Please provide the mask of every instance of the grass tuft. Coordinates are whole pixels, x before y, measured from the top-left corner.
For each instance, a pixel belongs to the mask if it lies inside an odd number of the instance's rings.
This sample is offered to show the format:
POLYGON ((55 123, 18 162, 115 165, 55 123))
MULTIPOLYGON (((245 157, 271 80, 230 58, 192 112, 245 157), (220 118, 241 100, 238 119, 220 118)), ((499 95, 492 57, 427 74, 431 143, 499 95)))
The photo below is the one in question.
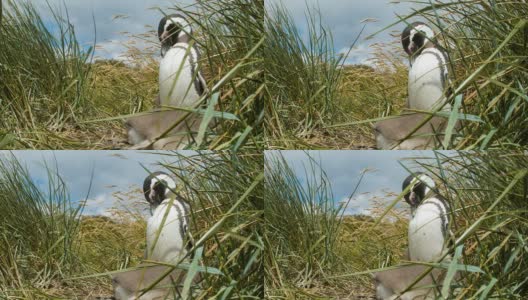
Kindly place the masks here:
POLYGON ((266 77, 270 99, 268 104, 266 124, 267 139, 272 143, 276 140, 284 139, 285 146, 293 148, 295 137, 310 137, 315 129, 332 122, 339 112, 334 100, 337 95, 342 73, 339 67, 343 64, 345 56, 336 54, 331 33, 321 22, 322 17, 320 12, 316 9, 309 9, 306 16, 307 32, 308 39, 305 39, 289 13, 282 4, 269 4, 266 10, 265 30, 268 38, 265 50, 266 68, 266 77))
MULTIPOLYGON (((265 272, 266 294, 267 298, 314 298, 329 297, 353 299, 358 298, 372 298, 375 294, 371 271, 394 266, 406 260, 409 211, 407 204, 403 208, 393 205, 403 200, 400 195, 389 195, 379 198, 372 198, 368 216, 352 215, 341 217, 340 212, 342 205, 335 203, 331 193, 332 188, 323 168, 313 157, 305 168, 304 176, 279 154, 266 156, 265 166, 266 176, 266 241, 265 272)), ((425 171, 436 179, 439 193, 446 198, 451 208, 451 229, 456 243, 448 247, 453 257, 458 258, 449 266, 468 270, 460 272, 461 278, 448 276, 444 287, 437 290, 446 299, 522 299, 528 294, 527 267, 528 210, 526 204, 528 192, 528 158, 524 152, 491 151, 487 152, 434 152, 421 158, 413 157, 402 161, 402 166, 410 171, 425 171)), ((356 186, 351 193, 361 184, 361 179, 356 186)))
MULTIPOLYGON (((127 51, 119 60, 93 59, 94 47, 84 47, 80 45, 68 15, 53 7, 48 7, 53 19, 44 20, 33 2, 8 0, 4 7, 0 33, 0 75, 3 79, 0 83, 0 146, 5 149, 120 149, 128 147, 123 121, 128 115, 152 109, 158 93, 159 42, 153 24, 142 34, 132 35, 124 33, 126 41, 121 44, 127 51)), ((263 36, 263 1, 233 0, 216 1, 200 1, 191 6, 175 5, 160 10, 160 17, 177 11, 189 17, 195 27, 197 43, 202 53, 200 63, 205 74, 211 93, 203 99, 205 103, 214 93, 220 93, 220 100, 210 108, 217 112, 214 129, 201 132, 201 141, 195 141, 193 137, 197 132, 185 132, 191 142, 188 149, 210 149, 221 150, 262 149, 264 110, 263 94, 265 89, 262 52, 263 36)), ((104 52, 104 45, 95 44, 96 49, 104 52)))
MULTIPOLYGON (((0 202, 2 206, 2 217, 0 221, 0 249, 3 254, 0 258, 0 297, 32 299, 51 298, 86 299, 92 297, 106 297, 113 293, 108 272, 135 267, 142 262, 145 248, 145 217, 144 210, 137 209, 146 207, 142 192, 136 188, 113 195, 123 202, 112 210, 112 217, 83 215, 84 203, 72 202, 66 186, 60 177, 60 170, 48 167, 48 186, 46 192, 14 156, 0 159, 0 202)), ((189 254, 196 261, 187 274, 192 274, 206 267, 198 285, 186 279, 183 290, 194 299, 224 298, 240 298, 262 299, 264 292, 262 279, 263 227, 263 184, 262 155, 246 153, 235 156, 228 152, 209 153, 165 152, 145 155, 159 155, 160 162, 156 171, 160 169, 176 176, 183 197, 190 203, 192 209, 190 231, 193 236, 194 247, 189 254)))
POLYGON ((0 159, 0 201, 2 208, 0 222, 0 250, 3 254, 0 258, 0 296, 8 298, 18 295, 31 300, 33 293, 33 289, 53 286, 56 279, 80 271, 77 254, 76 237, 79 233, 80 217, 83 207, 71 205, 67 188, 55 169, 48 167, 49 186, 44 190, 36 184, 26 168, 16 160, 14 157, 0 159))
POLYGON ((281 154, 278 152, 266 155, 265 165, 266 179, 265 183, 266 191, 265 221, 266 237, 265 280, 267 297, 294 297, 299 292, 310 294, 305 288, 324 285, 327 276, 333 273, 332 268, 341 268, 342 261, 338 252, 340 236, 343 232, 344 223, 342 218, 346 204, 335 206, 330 184, 326 175, 316 160, 312 158, 309 164, 305 166, 306 181, 299 179, 292 168, 281 154))
POLYGON ((405 110, 407 96, 408 59, 402 49, 399 36, 404 27, 415 21, 425 21, 438 31, 440 44, 448 51, 453 93, 447 100, 452 103, 460 101, 460 110, 451 115, 443 115, 453 119, 446 132, 450 132, 441 147, 460 150, 517 149, 527 144, 527 100, 528 22, 525 17, 528 13, 528 6, 524 1, 500 1, 476 0, 471 1, 410 1, 414 11, 404 16, 397 16, 393 23, 379 32, 390 30, 395 39, 371 46, 372 56, 367 66, 342 65, 343 57, 335 53, 330 31, 323 26, 324 19, 315 8, 308 8, 307 18, 308 38, 304 40, 292 18, 283 6, 271 6, 267 15, 266 31, 273 46, 267 51, 270 84, 276 88, 271 90, 266 125, 268 143, 271 148, 354 149, 375 147, 373 127, 374 119, 399 114, 405 110), (458 133, 453 132, 456 119, 464 120, 462 128, 458 133))

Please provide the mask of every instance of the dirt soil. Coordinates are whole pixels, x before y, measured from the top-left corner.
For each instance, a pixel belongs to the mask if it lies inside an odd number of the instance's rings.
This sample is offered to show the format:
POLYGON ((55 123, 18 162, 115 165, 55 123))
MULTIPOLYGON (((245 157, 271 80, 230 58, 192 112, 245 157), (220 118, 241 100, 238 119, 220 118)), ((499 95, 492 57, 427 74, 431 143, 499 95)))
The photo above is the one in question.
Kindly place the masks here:
POLYGON ((374 136, 368 136, 358 131, 347 128, 331 128, 329 129, 324 129, 314 132, 312 136, 307 139, 307 143, 315 145, 319 148, 342 150, 376 150, 376 145, 374 136))

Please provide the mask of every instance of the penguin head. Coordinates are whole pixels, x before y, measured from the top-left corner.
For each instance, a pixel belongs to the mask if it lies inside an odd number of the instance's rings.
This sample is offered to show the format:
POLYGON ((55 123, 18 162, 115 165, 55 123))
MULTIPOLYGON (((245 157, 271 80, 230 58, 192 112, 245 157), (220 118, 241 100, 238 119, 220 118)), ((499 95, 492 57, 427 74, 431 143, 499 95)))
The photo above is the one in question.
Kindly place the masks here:
POLYGON ((435 36, 433 29, 424 23, 420 22, 414 22, 405 28, 401 36, 402 42, 403 47, 406 53, 410 56, 420 53, 423 49, 426 44, 434 40, 435 36))
POLYGON ((144 181, 143 190, 146 200, 152 205, 159 205, 162 201, 166 199, 169 194, 176 188, 176 184, 174 180, 167 174, 163 172, 154 172, 147 177, 144 181))
POLYGON ((418 207, 425 197, 431 190, 435 188, 435 183, 431 177, 424 173, 418 172, 407 177, 404 181, 402 186, 402 190, 405 190, 410 185, 409 191, 404 196, 406 202, 413 208, 418 207))
POLYGON ((170 47, 179 42, 183 41, 187 37, 189 37, 192 33, 192 29, 189 22, 185 18, 184 16, 177 14, 173 14, 165 16, 161 19, 159 24, 158 31, 158 36, 162 46, 166 46, 170 47))

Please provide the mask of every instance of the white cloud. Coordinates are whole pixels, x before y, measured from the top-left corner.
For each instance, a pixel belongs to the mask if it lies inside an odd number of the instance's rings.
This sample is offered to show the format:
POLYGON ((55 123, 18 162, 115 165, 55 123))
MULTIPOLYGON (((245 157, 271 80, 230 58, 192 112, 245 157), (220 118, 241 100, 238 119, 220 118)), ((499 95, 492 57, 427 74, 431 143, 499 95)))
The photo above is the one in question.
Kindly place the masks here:
POLYGON ((334 39, 334 43, 336 51, 341 52, 345 49, 349 48, 365 26, 364 30, 357 42, 357 50, 352 51, 348 61, 346 61, 354 64, 363 63, 369 64, 367 60, 370 54, 369 49, 371 45, 378 43, 388 43, 399 39, 399 35, 403 30, 405 26, 403 24, 399 24, 389 29, 382 31, 371 39, 365 39, 369 36, 379 31, 398 20, 397 15, 405 15, 417 7, 417 3, 405 2, 397 2, 385 0, 356 1, 340 0, 270 0, 265 2, 268 9, 274 4, 282 3, 286 9, 288 9, 293 18, 295 23, 302 32, 306 32, 306 8, 320 7, 322 22, 331 32, 334 39))
MULTIPOLYGON (((383 189, 367 192, 354 195, 350 198, 349 197, 345 197, 338 202, 343 205, 349 204, 345 208, 345 215, 365 215, 369 216, 373 215, 377 215, 390 203, 398 196, 401 191, 397 190, 383 189)), ((401 208, 404 204, 402 203, 395 204, 397 208, 401 208)))
MULTIPOLYGON (((143 194, 139 190, 139 186, 135 187, 131 186, 129 191, 102 193, 93 198, 88 199, 84 202, 85 206, 83 214, 91 216, 105 216, 118 221, 126 219, 131 216, 129 213, 135 215, 139 214, 146 218, 149 215, 148 204, 143 198, 143 194), (138 191, 136 194, 134 190, 138 191)), ((80 199, 80 202, 84 199, 80 199)))
POLYGON ((97 52, 96 59, 100 57, 102 58, 106 58, 118 60, 126 60, 125 54, 127 48, 122 45, 120 40, 114 40, 116 39, 98 43, 96 48, 97 52))
MULTIPOLYGON (((107 194, 100 194, 93 198, 87 199, 85 202, 85 209, 84 214, 89 215, 98 215, 111 216, 109 210, 113 205, 113 200, 109 198, 107 194)), ((82 201, 82 199, 79 200, 82 201)))
POLYGON ((347 55, 345 62, 346 65, 355 64, 359 64, 373 66, 372 62, 369 60, 372 56, 373 50, 371 49, 369 44, 365 43, 361 43, 353 47, 351 51, 349 47, 342 48, 337 52, 340 54, 347 55))
MULTIPOLYGON (((127 42, 127 34, 132 35, 142 34, 157 29, 158 24, 163 15, 158 8, 170 13, 170 7, 174 7, 173 1, 167 0, 129 0, 125 1, 119 0, 68 0, 66 4, 70 21, 74 26, 77 37, 82 45, 92 45, 95 39, 99 46, 104 45, 106 46, 113 41, 127 42), (95 28, 97 32, 97 36, 94 35, 94 20, 95 22, 95 28)), ((53 23, 53 18, 45 1, 37 1, 35 5, 46 21, 53 23)), ((118 58, 126 50, 125 48, 113 47, 110 52, 96 51, 96 56, 101 56, 107 58, 118 58)), ((65 16, 63 0, 49 0, 52 7, 60 9, 65 16)), ((195 3, 195 0, 179 0, 178 3, 184 5, 195 3)))
POLYGON ((370 193, 363 193, 354 197, 350 198, 346 197, 338 202, 343 205, 349 204, 345 207, 345 215, 371 215, 370 209, 372 196, 370 193))
MULTIPOLYGON (((23 166, 27 166, 30 175, 34 181, 42 183, 40 187, 46 192, 48 187, 48 176, 45 163, 54 171, 56 161, 60 176, 64 181, 70 192, 71 200, 75 203, 88 198, 92 208, 89 212, 93 214, 98 212, 96 208, 99 208, 100 212, 106 212, 107 208, 114 206, 123 208, 135 206, 134 203, 143 201, 143 195, 140 190, 144 179, 148 174, 144 167, 151 171, 162 170, 157 163, 162 162, 170 163, 173 157, 161 155, 170 153, 165 151, 160 151, 156 154, 152 151, 11 151, 0 151, 0 157, 9 157, 11 152, 23 166)), ((139 212, 145 208, 138 207, 139 212)), ((194 153, 189 151, 184 154, 194 153)))
POLYGON ((153 46, 152 42, 138 39, 131 37, 130 38, 116 39, 103 42, 97 43, 95 59, 112 59, 125 62, 138 62, 133 56, 139 53, 143 56, 156 57, 159 52, 157 46, 153 46), (131 54, 130 50, 134 50, 131 54))
MULTIPOLYGON (((434 158, 434 151, 306 151, 280 151, 301 182, 306 182, 305 167, 309 167, 309 161, 307 153, 311 155, 314 160, 322 166, 330 182, 333 195, 337 202, 347 201, 351 194, 355 189, 364 170, 368 169, 351 200, 346 212, 348 214, 371 214, 368 210, 377 201, 388 204, 401 192, 402 183, 409 173, 400 165, 399 160, 407 167, 415 168, 414 159, 434 158)), ((278 155, 278 151, 266 151, 265 156, 266 160, 278 155)), ((440 151, 444 155, 456 154, 452 151, 440 151)), ((404 206, 403 202, 397 205, 404 206)))

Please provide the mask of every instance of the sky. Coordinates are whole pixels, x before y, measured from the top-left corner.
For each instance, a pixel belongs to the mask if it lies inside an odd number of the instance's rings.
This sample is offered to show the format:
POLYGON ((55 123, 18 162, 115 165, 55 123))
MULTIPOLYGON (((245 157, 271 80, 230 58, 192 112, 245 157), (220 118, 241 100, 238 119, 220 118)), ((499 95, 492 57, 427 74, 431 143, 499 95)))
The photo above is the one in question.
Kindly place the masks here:
MULTIPOLYGON (((322 17, 323 25, 330 29, 334 39, 335 49, 337 53, 346 53, 353 42, 361 31, 362 27, 366 24, 365 29, 346 62, 348 64, 368 64, 368 60, 371 50, 369 46, 374 43, 379 42, 389 42, 395 40, 399 42, 399 37, 405 26, 404 24, 399 24, 390 29, 386 30, 369 40, 365 40, 366 37, 380 30, 398 20, 396 14, 405 15, 412 11, 413 7, 408 3, 401 1, 378 0, 266 0, 267 8, 272 4, 282 3, 292 16, 297 27, 302 33, 306 33, 306 20, 305 16, 307 7, 319 7, 322 17), (368 19, 377 21, 362 22, 368 19)), ((412 18, 411 21, 417 21, 412 18)))
MULTIPOLYGON (((111 209, 116 205, 120 208, 130 208, 125 206, 135 203, 144 204, 144 206, 139 205, 140 213, 148 213, 148 206, 141 191, 144 179, 150 174, 143 167, 153 172, 163 170, 163 167, 159 166, 159 162, 169 163, 174 162, 164 151, 159 151, 155 154, 151 151, 128 151, 0 151, 0 158, 11 158, 11 154, 15 156, 22 165, 26 166, 29 173, 33 180, 43 191, 47 192, 48 177, 46 167, 46 163, 53 168, 56 159, 60 176, 65 182, 70 192, 71 200, 75 204, 82 200, 88 199, 84 214, 91 215, 102 215, 111 216, 111 209), (116 192, 126 193, 131 192, 129 202, 119 201, 112 195, 116 192), (93 170, 93 178, 91 190, 89 188, 93 170)), ((192 154, 192 151, 184 151, 186 155, 192 154)))
MULTIPOLYGON (((96 36, 98 48, 95 56, 118 59, 125 52, 126 48, 118 44, 129 39, 123 32, 127 32, 133 34, 142 34, 154 29, 157 31, 158 24, 163 15, 156 7, 162 8, 165 13, 172 13, 173 11, 167 9, 172 4, 177 3, 182 5, 186 5, 196 2, 193 0, 180 0, 176 1, 162 0, 69 0, 48 0, 51 6, 60 9, 64 12, 64 2, 66 5, 70 21, 73 25, 80 43, 85 46, 92 46, 96 36), (94 26, 94 19, 97 34, 95 37, 94 26)), ((33 1, 45 20, 45 24, 53 24, 54 22, 46 1, 33 1)), ((155 33, 151 33, 152 41, 150 45, 156 45, 157 41, 157 37, 155 33)), ((138 48, 146 47, 149 43, 143 43, 136 40, 138 48)), ((52 31, 54 26, 48 25, 52 31)))
MULTIPOLYGON (((368 209, 371 205, 371 199, 375 197, 386 197, 387 193, 399 194, 402 190, 402 183, 409 173, 400 163, 401 162, 407 167, 414 171, 419 170, 419 166, 413 162, 417 158, 421 160, 434 157, 434 151, 339 151, 280 151, 301 182, 306 182, 305 167, 309 165, 308 154, 319 162, 329 179, 336 204, 343 201, 347 201, 357 184, 361 174, 365 169, 369 170, 365 175, 357 191, 352 197, 350 204, 346 209, 346 214, 368 214, 368 209)), ((268 159, 272 155, 278 155, 272 151, 266 151, 264 158, 268 159)), ((455 153, 448 151, 439 151, 443 154, 455 153)), ((395 199, 389 197, 387 204, 395 199)))
MULTIPOLYGON (((120 59, 126 48, 119 44, 129 39, 123 32, 134 34, 141 34, 157 28, 159 21, 163 15, 156 7, 168 13, 173 11, 166 9, 177 3, 184 6, 197 2, 194 0, 99 0, 48 0, 52 7, 61 8, 64 13, 64 2, 67 8, 71 23, 74 25, 78 38, 83 45, 88 46, 93 45, 95 35, 94 30, 94 19, 97 33, 97 46, 96 57, 120 59)), ((383 41, 399 40, 399 35, 403 29, 404 25, 400 24, 389 30, 384 31, 371 40, 365 40, 364 38, 397 20, 396 13, 402 15, 411 11, 411 5, 405 2, 385 0, 265 0, 266 6, 281 3, 289 10, 300 30, 306 33, 305 20, 306 7, 320 7, 324 23, 331 31, 333 35, 337 52, 346 52, 362 29, 364 20, 368 19, 365 30, 348 59, 347 64, 366 63, 370 52, 369 45, 376 42, 383 41)), ((45 1, 33 1, 43 16, 46 24, 53 24, 53 19, 45 1)), ((135 40, 136 44, 141 50, 149 45, 157 47, 157 39, 154 31, 150 36, 150 42, 135 40)))

